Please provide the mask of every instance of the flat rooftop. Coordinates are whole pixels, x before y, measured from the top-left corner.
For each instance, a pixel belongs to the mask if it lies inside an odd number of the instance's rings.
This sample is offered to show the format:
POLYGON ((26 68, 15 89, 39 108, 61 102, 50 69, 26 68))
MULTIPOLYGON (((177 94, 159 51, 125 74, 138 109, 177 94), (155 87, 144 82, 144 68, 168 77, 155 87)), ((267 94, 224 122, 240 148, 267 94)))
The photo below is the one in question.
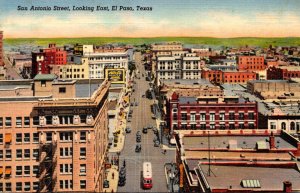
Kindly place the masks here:
MULTIPOLYGON (((210 136, 210 148, 213 149, 227 149, 229 146, 229 141, 236 141, 237 147, 237 149, 255 149, 256 147, 256 143, 260 141, 262 141, 266 142, 267 148, 269 148, 269 142, 268 144, 269 136, 210 136)), ((184 136, 183 139, 184 148, 187 149, 208 149, 208 137, 206 136, 184 136)), ((275 136, 275 145, 277 149, 281 149, 286 148, 290 149, 297 150, 297 148, 279 136, 275 136)))
POLYGON ((252 189, 256 191, 261 191, 265 190, 270 191, 274 191, 283 190, 283 181, 289 181, 292 183, 292 187, 293 191, 300 190, 300 173, 296 169, 292 168, 286 168, 264 167, 250 167, 228 166, 223 166, 211 165, 211 174, 212 175, 208 176, 208 165, 201 165, 198 169, 202 170, 205 177, 211 189, 227 189, 231 186, 233 190, 243 190, 252 189), (242 180, 259 180, 260 187, 256 188, 243 188, 241 184, 242 180))
POLYGON ((205 85, 210 86, 215 86, 212 83, 205 79, 164 79, 160 80, 162 84, 169 85, 191 85, 189 86, 194 85, 201 85, 201 86, 205 85))

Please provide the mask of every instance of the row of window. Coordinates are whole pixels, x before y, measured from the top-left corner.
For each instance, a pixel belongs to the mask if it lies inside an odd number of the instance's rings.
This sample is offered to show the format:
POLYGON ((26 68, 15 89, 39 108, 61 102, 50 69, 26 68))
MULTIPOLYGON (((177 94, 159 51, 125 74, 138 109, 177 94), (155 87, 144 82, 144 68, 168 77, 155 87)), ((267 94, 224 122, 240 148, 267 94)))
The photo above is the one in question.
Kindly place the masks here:
MULTIPOLYGON (((237 125, 239 126, 237 128, 234 123, 230 123, 227 128, 225 124, 218 124, 220 125, 212 124, 199 124, 201 125, 191 124, 189 125, 189 129, 195 129, 193 130, 199 129, 203 130, 208 129, 216 129, 217 126, 219 126, 219 129, 246 129, 245 124, 241 123, 237 125)), ((255 127, 254 123, 249 123, 247 128, 250 129, 254 129, 255 127)), ((186 124, 181 124, 180 129, 188 129, 188 125, 186 124)), ((174 129, 179 129, 179 128, 176 123, 175 125, 174 123, 173 128, 174 129)))
MULTIPOLYGON (((80 78, 80 74, 75 74, 74 73, 73 78, 80 78)), ((72 75, 68 75, 67 73, 66 78, 72 78, 72 75)), ((84 74, 81 74, 81 78, 84 78, 84 74)), ((60 78, 63 78, 63 75, 60 75, 60 78)))
MULTIPOLYGON (((80 72, 80 69, 73 69, 73 72, 80 72)), ((66 69, 67 72, 72 72, 72 69, 66 69)), ((64 69, 60 69, 60 72, 64 71, 62 70, 64 69)), ((84 72, 84 69, 81 69, 82 72, 84 72)))
MULTIPOLYGON (((23 182, 25 183, 20 182, 16 182, 15 187, 16 185, 16 191, 21 192, 25 191, 27 192, 31 191, 31 183, 29 182, 23 182)), ((8 182, 4 184, 5 183, 0 182, 0 192, 11 192, 12 190, 12 183, 8 182), (5 184, 5 189, 4 187, 5 184)), ((32 185, 32 189, 34 190, 38 190, 39 188, 39 182, 33 182, 32 185)))
MULTIPOLYGON (((30 143, 31 141, 30 133, 16 133, 16 144, 25 143, 30 143)), ((39 134, 37 133, 33 133, 32 136, 32 142, 34 143, 38 143, 39 141, 39 134)), ((4 134, 0 133, 0 144, 4 143, 3 142, 3 135, 4 134)), ((9 139, 5 139, 5 143, 11 143, 11 138, 9 139)))
MULTIPOLYGON (((22 158, 26 159, 30 159, 31 157, 31 153, 32 151, 32 158, 38 159, 39 155, 39 149, 34 149, 31 151, 31 149, 16 149, 16 159, 22 159, 22 158)), ((3 149, 0 149, 0 160, 1 160, 5 157, 5 159, 10 160, 12 159, 12 150, 10 149, 5 149, 5 151, 3 149), (4 153, 4 151, 5 152, 5 156, 4 153)), ((65 147, 67 148, 60 148, 60 157, 69 157, 73 155, 73 149, 71 148, 65 147)), ((85 159, 86 157, 86 147, 80 147, 80 153, 79 151, 80 159, 85 159)))
MULTIPOLYGON (((289 129, 292 131, 295 131, 297 128, 297 131, 300 130, 300 122, 297 122, 295 125, 295 122, 291 122, 290 125, 289 129)), ((287 128, 287 124, 284 122, 282 122, 280 126, 281 126, 281 130, 286 130, 287 128)), ((270 122, 270 125, 271 129, 277 129, 276 126, 276 122, 270 122)))
MULTIPOLYGON (((205 121, 207 117, 207 114, 205 113, 200 113, 199 119, 201 120, 199 121, 205 121)), ((215 113, 210 113, 209 115, 209 119, 210 121, 214 121, 216 120, 216 116, 215 113)), ((188 120, 188 116, 187 113, 181 113, 181 120, 188 120)), ((191 113, 190 116, 190 121, 196 121, 196 115, 195 113, 191 113)), ((241 120, 245 120, 245 114, 243 113, 239 113, 238 115, 238 119, 241 120)), ((224 121, 225 119, 225 113, 221 113, 219 114, 219 118, 218 120, 224 121)), ((254 113, 250 112, 248 114, 248 120, 254 120, 254 113)), ((229 120, 235 120, 236 116, 235 117, 235 113, 229 113, 229 120)), ((175 113, 173 115, 173 120, 177 120, 179 114, 175 113)))

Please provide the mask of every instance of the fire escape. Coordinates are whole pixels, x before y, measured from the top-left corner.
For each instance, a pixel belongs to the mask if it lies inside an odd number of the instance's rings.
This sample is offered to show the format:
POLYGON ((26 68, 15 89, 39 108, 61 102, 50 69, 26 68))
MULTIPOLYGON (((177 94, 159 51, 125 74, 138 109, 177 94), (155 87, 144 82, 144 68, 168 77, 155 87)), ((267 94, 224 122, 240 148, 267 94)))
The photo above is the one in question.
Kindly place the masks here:
POLYGON ((57 173, 56 169, 57 163, 57 157, 56 152, 57 146, 57 142, 54 142, 50 143, 44 143, 40 144, 40 165, 39 172, 40 170, 39 182, 40 180, 39 188, 39 192, 55 192, 55 187, 57 180, 57 173))

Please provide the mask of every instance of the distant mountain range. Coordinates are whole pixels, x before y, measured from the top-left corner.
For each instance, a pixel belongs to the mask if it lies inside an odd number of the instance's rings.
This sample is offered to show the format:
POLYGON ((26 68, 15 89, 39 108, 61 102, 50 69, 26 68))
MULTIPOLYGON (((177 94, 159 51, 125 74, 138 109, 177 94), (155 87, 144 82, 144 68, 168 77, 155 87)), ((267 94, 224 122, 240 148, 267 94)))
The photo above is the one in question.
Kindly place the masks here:
POLYGON ((253 37, 231 38, 222 38, 200 37, 166 37, 144 38, 135 38, 113 37, 87 37, 85 38, 27 38, 5 39, 4 43, 8 45, 27 44, 31 44, 45 46, 51 43, 56 43, 57 45, 76 44, 76 43, 83 44, 94 44, 98 45, 112 43, 116 43, 136 45, 156 43, 165 42, 180 42, 184 44, 193 44, 217 46, 238 47, 247 45, 249 46, 268 47, 269 45, 276 46, 300 46, 300 37, 274 38, 259 38, 253 37))

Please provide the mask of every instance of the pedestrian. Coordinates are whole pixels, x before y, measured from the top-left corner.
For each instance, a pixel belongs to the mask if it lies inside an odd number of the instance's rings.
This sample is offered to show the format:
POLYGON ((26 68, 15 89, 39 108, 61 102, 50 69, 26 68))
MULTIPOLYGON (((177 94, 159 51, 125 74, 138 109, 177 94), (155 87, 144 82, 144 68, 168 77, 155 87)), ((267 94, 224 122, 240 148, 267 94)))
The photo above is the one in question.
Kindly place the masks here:
POLYGON ((125 158, 123 162, 123 167, 126 167, 126 163, 125 158))
POLYGON ((112 174, 112 179, 114 179, 114 171, 112 174))
POLYGON ((166 150, 164 150, 164 154, 166 154, 166 150))

